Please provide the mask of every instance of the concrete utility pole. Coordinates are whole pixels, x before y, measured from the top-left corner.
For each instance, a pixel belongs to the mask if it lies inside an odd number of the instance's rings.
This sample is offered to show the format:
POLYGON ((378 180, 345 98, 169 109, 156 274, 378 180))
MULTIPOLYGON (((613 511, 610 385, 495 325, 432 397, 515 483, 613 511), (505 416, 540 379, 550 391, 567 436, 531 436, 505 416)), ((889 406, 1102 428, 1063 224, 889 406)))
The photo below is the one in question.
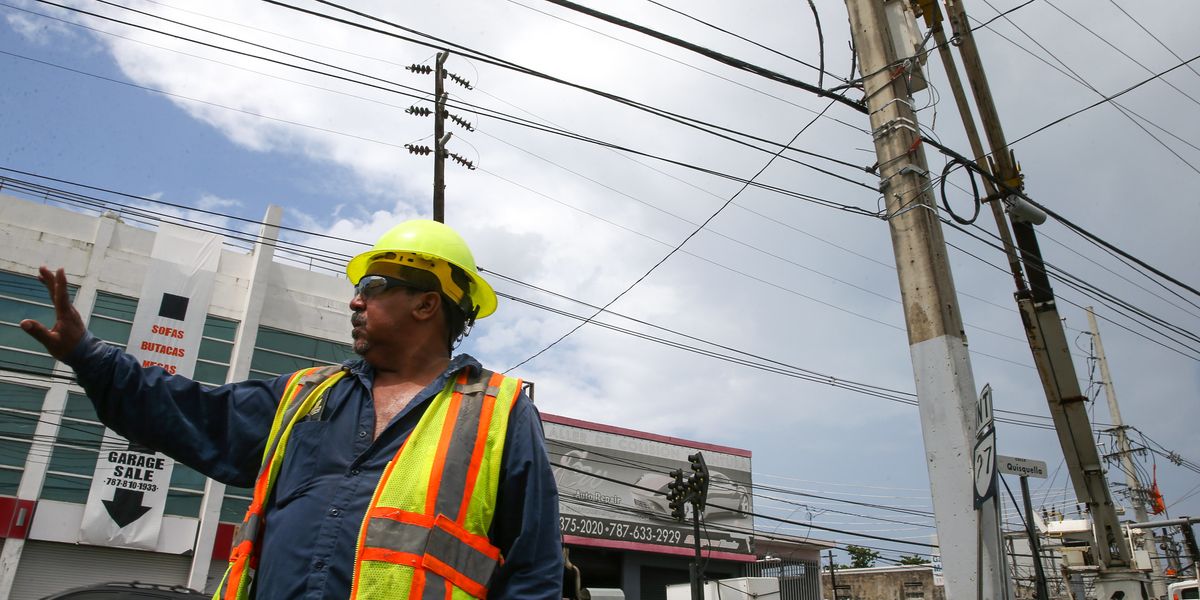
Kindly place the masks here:
MULTIPOLYGON (((1142 523, 1148 520, 1147 506, 1149 496, 1139 479, 1133 462, 1131 446, 1126 432, 1128 428, 1124 425, 1095 316, 1092 307, 1087 307, 1088 318, 1103 385, 1106 393, 1110 414, 1117 440, 1120 464, 1125 474, 1127 487, 1136 521, 1142 523)), ((1143 546, 1151 560, 1151 583, 1154 595, 1161 598, 1166 592, 1162 579, 1154 576, 1158 563, 1158 552, 1152 531, 1143 536, 1143 546)))
POLYGON ((977 424, 976 389, 941 226, 930 192, 930 182, 911 96, 905 85, 905 68, 898 64, 883 0, 846 0, 868 107, 903 301, 940 547, 946 578, 946 596, 955 600, 1006 598, 1006 571, 995 510, 974 510, 972 456, 977 424), (976 559, 981 551, 983 555, 977 570, 976 559))

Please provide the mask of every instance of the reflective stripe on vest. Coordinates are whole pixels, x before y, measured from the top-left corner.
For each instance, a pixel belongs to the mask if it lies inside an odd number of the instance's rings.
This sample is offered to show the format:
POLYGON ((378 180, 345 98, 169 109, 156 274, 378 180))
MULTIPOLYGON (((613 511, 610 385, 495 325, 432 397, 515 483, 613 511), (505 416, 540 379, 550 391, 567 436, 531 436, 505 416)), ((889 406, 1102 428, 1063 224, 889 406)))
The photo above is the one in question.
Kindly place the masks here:
POLYGON ((484 371, 468 379, 465 370, 433 399, 418 425, 389 464, 375 492, 360 533, 351 598, 360 599, 454 600, 485 597, 490 577, 503 557, 487 538, 494 512, 508 418, 520 390, 520 380, 484 371))
POLYGON ((214 596, 214 600, 244 600, 249 598, 249 592, 258 564, 257 552, 261 542, 263 506, 273 487, 283 461, 288 439, 294 425, 305 417, 323 410, 325 393, 347 372, 339 366, 325 366, 295 372, 288 381, 276 412, 264 451, 261 469, 255 484, 252 499, 243 522, 237 531, 230 557, 230 565, 214 596))

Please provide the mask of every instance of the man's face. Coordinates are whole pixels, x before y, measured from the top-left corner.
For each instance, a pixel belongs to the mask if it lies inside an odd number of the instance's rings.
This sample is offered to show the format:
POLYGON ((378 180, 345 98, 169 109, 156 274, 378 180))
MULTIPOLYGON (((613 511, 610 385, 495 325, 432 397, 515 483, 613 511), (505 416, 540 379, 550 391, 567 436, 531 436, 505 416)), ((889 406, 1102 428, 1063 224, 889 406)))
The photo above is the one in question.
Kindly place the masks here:
POLYGON ((371 351, 389 347, 403 339, 408 331, 410 305, 419 293, 402 280, 368 273, 359 283, 350 302, 353 345, 353 350, 371 362, 371 351))

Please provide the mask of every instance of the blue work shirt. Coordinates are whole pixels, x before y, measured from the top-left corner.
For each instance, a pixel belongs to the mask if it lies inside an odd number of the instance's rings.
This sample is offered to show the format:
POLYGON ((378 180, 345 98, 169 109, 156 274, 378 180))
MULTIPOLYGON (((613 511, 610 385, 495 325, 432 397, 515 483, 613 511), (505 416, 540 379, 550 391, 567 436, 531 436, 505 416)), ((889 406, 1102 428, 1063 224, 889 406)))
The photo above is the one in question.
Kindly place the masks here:
MULTIPOLYGON (((266 503, 261 558, 255 581, 257 598, 348 598, 358 534, 371 498, 384 469, 413 430, 432 399, 460 369, 480 370, 480 363, 466 354, 453 357, 446 371, 414 397, 374 441, 375 413, 372 400, 373 368, 360 359, 345 362, 351 372, 330 390, 321 420, 298 422, 291 435, 274 491, 266 503)), ((67 359, 105 425, 129 439, 159 451, 212 478, 232 486, 252 487, 260 469, 265 442, 288 376, 234 383, 212 388, 154 367, 143 368, 137 359, 88 333, 67 359)), ((561 599, 563 568, 556 487, 543 441, 540 419, 530 400, 522 394, 512 410, 508 427, 494 519, 488 537, 501 551, 505 561, 491 578, 489 599, 561 599)))

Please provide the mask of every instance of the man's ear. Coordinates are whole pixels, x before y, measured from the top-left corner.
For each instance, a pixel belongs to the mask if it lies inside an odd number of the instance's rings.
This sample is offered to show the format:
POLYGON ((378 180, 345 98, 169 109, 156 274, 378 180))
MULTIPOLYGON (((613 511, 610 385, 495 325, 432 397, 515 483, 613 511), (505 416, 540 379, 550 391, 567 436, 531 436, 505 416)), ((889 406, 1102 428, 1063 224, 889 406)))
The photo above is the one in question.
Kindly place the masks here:
POLYGON ((438 292, 431 291, 427 292, 423 292, 418 295, 418 300, 413 306, 413 318, 419 321, 429 320, 437 316, 442 303, 442 297, 438 292))

